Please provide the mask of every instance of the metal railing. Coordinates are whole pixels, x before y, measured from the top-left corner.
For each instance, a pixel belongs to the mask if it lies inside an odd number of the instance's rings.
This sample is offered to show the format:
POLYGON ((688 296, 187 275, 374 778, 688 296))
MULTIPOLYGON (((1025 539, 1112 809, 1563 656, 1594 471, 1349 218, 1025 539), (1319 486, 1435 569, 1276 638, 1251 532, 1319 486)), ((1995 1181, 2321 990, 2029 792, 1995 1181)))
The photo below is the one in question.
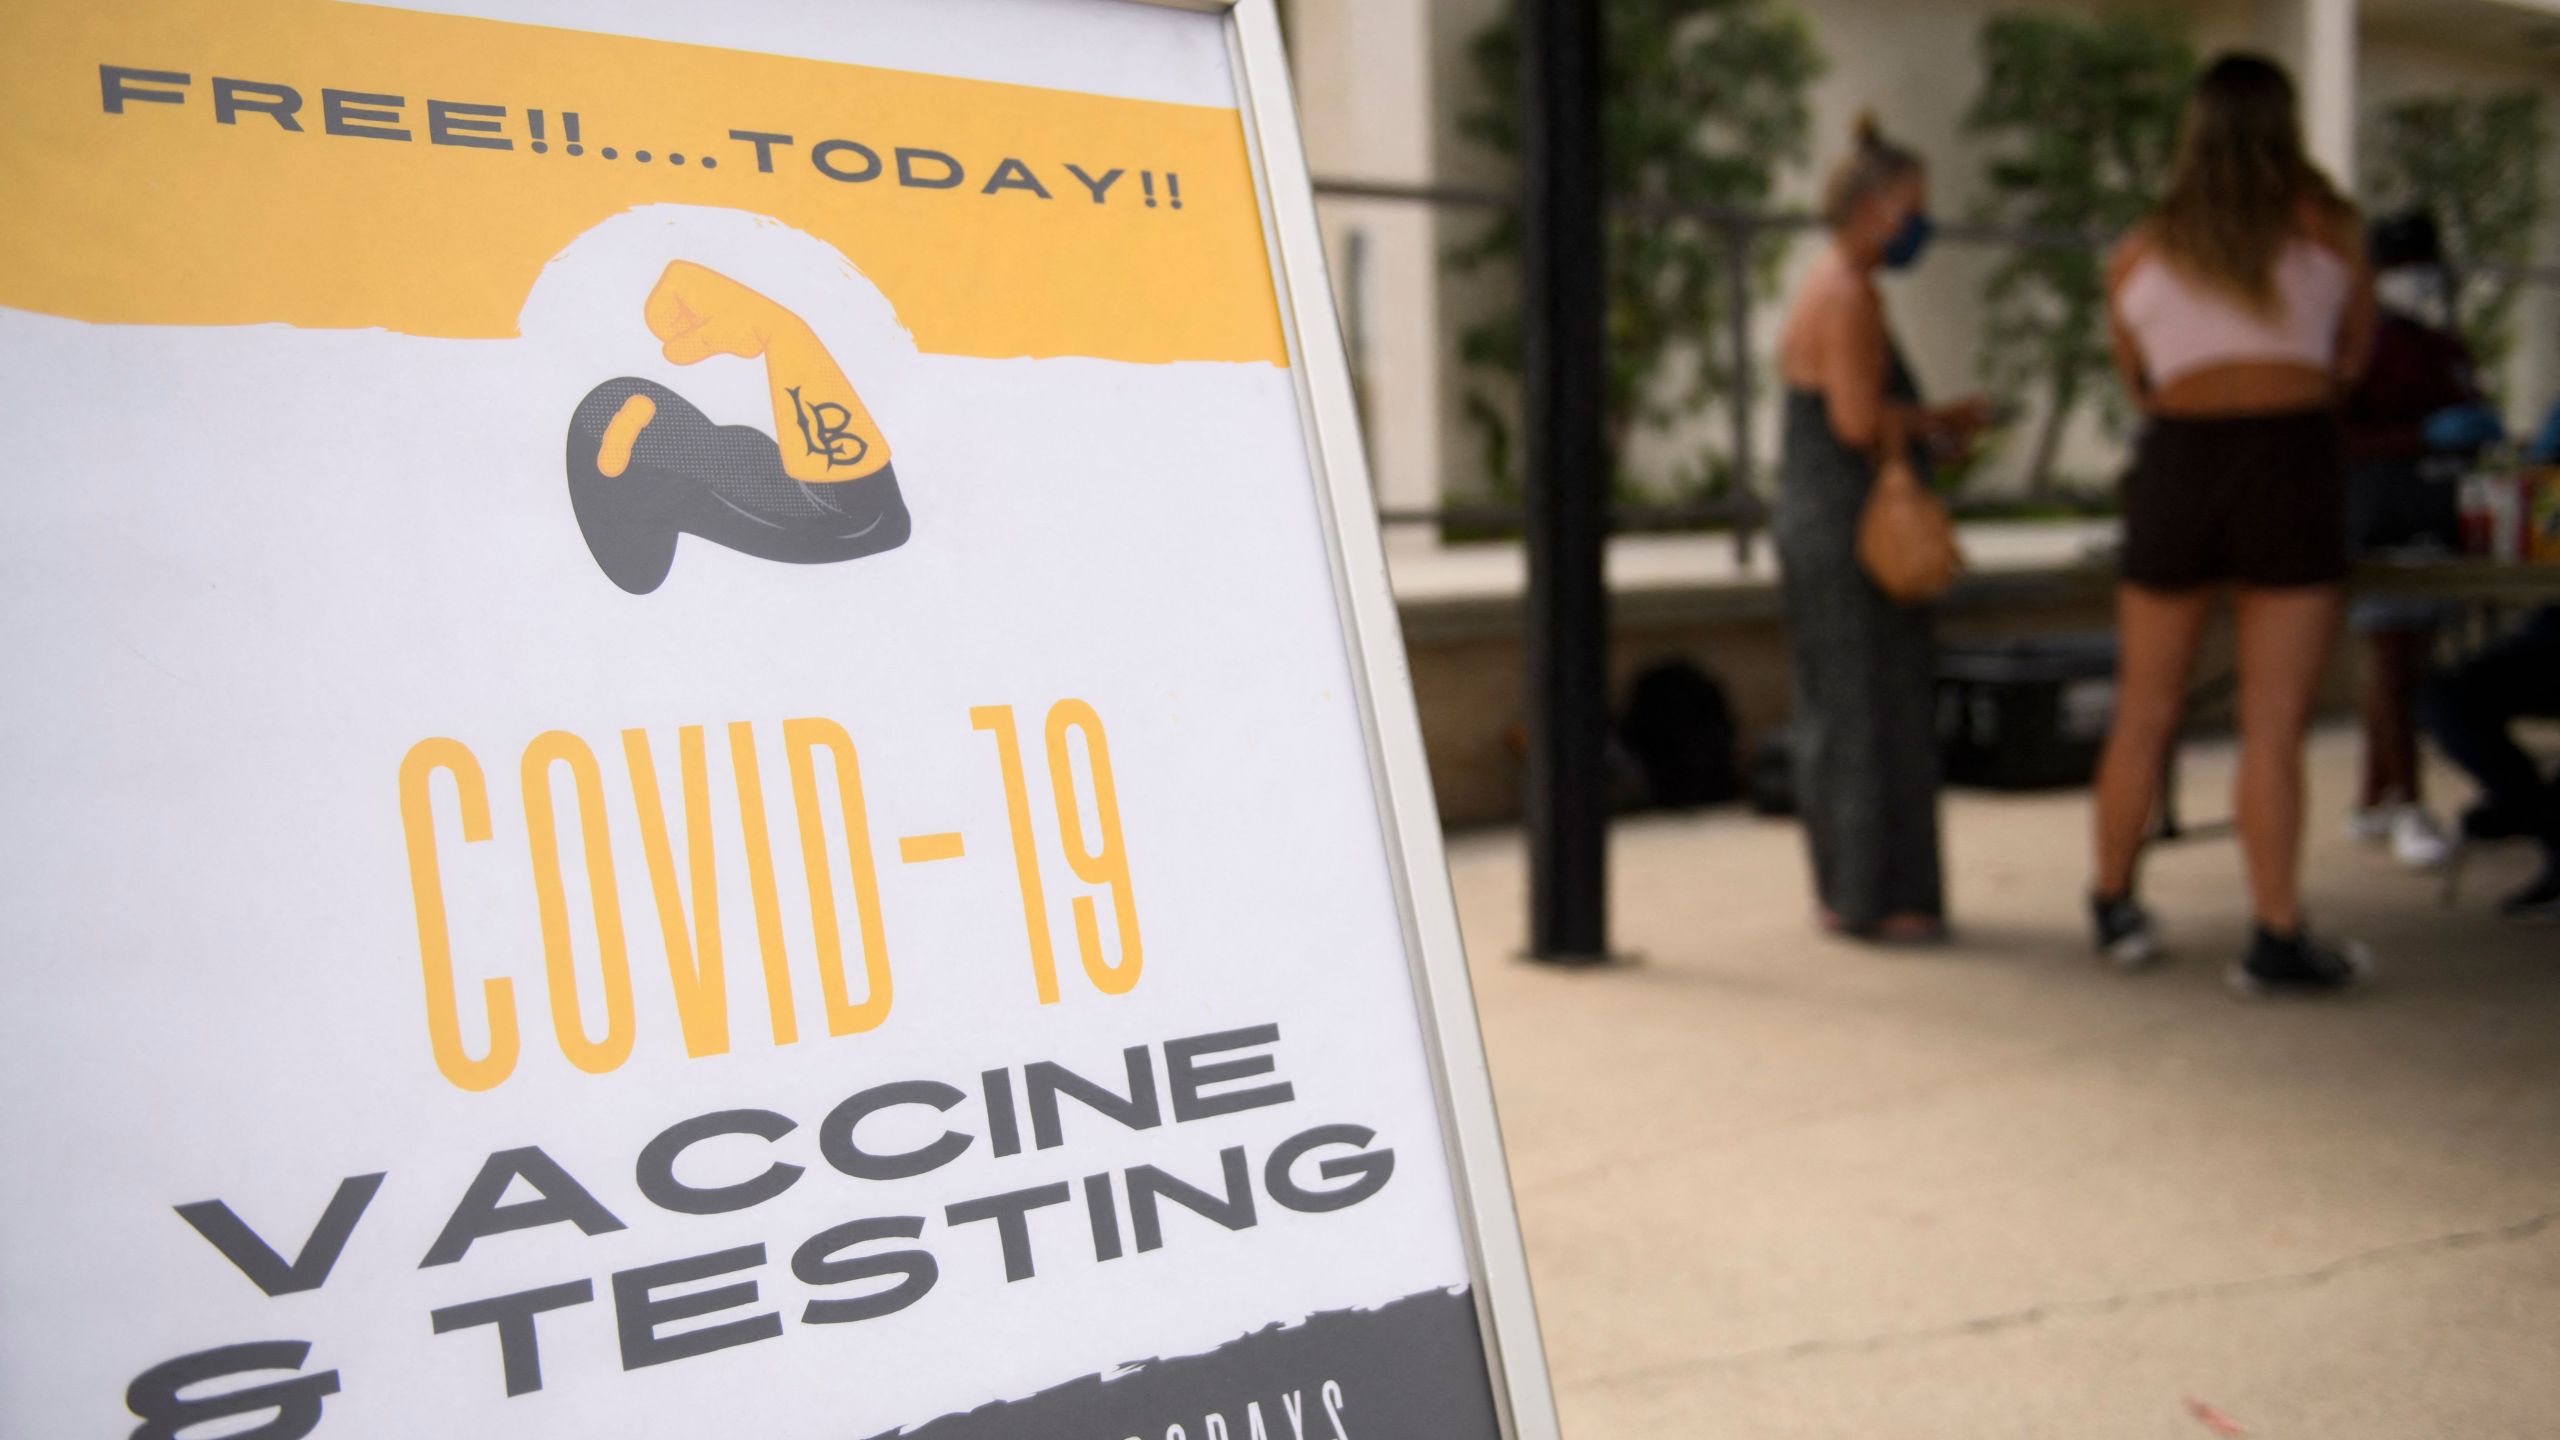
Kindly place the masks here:
MULTIPOLYGON (((1612 206, 1617 214, 1650 221, 1689 220, 1715 227, 1722 235, 1726 360, 1733 384, 1726 398, 1730 481, 1724 498, 1684 504, 1612 506, 1610 516, 1613 533, 1678 531, 1721 524, 1730 525, 1738 563, 1750 563, 1757 530, 1766 526, 1768 507, 1758 484, 1752 344, 1756 290, 1752 251, 1763 232, 1795 233, 1822 229, 1820 217, 1801 211, 1761 211, 1739 206, 1624 199, 1612 206)), ((1518 209, 1517 196, 1494 189, 1319 178, 1312 185, 1319 199, 1422 204, 1436 209, 1508 212, 1518 209)), ((2018 249, 2104 250, 2117 238, 2109 234, 1949 220, 1938 224, 1937 235, 1950 241, 2018 249)), ((1518 528, 1524 515, 1520 505, 1442 505, 1423 509, 1381 508, 1380 522, 1490 531, 1518 528)), ((2472 266, 2466 274, 2560 288, 2560 265, 2472 266)), ((1994 502, 1958 497, 1951 506, 1959 515, 1991 508, 1994 502)), ((2101 508, 2083 501, 2052 499, 2057 508, 2101 508)))

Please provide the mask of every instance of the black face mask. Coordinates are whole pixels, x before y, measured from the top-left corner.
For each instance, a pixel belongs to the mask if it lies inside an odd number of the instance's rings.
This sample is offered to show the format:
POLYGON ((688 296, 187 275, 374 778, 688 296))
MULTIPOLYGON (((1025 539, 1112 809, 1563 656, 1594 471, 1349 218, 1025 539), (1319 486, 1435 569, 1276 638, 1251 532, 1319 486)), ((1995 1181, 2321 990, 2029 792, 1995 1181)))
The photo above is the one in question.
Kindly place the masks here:
POLYGON ((1934 221, 1926 209, 1916 209, 1908 214, 1892 237, 1888 239, 1880 255, 1881 265, 1890 270, 1905 270, 1916 264, 1934 237, 1934 221))

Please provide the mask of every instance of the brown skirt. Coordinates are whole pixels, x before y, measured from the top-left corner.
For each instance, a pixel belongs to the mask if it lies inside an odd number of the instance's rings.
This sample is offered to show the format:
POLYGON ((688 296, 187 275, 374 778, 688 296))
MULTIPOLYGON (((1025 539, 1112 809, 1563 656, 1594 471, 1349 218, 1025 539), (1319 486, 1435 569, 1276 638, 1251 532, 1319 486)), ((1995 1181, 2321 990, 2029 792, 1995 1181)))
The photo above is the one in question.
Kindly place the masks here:
POLYGON ((2122 579, 2149 589, 2177 590, 2224 582, 2266 588, 2341 584, 2350 573, 2345 472, 2335 414, 2327 409, 2265 415, 2203 418, 2155 417, 2147 423, 2121 488, 2123 514, 2122 579))

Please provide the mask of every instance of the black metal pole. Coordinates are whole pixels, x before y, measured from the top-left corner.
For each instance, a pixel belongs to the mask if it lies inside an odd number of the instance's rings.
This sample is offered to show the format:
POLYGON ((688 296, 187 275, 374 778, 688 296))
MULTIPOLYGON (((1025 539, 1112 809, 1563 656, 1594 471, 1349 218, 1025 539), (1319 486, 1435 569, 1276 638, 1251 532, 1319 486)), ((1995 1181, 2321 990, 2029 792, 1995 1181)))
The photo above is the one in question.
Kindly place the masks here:
POLYGON ((1602 0, 1517 0, 1523 69, 1524 401, 1527 578, 1525 651, 1528 738, 1526 810, 1530 860, 1531 956, 1559 962, 1591 962, 1607 958, 1607 600, 1603 572, 1606 508, 1604 272, 1606 187, 1601 129, 1602 0))

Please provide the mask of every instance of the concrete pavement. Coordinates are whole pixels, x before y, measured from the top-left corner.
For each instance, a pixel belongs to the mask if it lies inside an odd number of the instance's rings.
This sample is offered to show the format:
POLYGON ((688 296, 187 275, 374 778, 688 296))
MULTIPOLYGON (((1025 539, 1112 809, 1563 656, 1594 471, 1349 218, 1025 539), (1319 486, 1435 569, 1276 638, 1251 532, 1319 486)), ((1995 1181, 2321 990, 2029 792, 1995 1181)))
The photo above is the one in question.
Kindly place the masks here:
MULTIPOLYGON (((2246 933, 2234 845, 2216 838, 2165 848, 2145 881, 2175 952, 2160 972, 2118 977, 2086 956, 2084 799, 1953 794, 1945 818, 1959 943, 1927 953, 1874 951, 1814 934, 1797 832, 1734 812, 1623 823, 1615 848, 1616 942, 1642 958, 1606 971, 1561 971, 1518 962, 1524 877, 1516 832, 1460 836, 1451 857, 1566 1434, 1572 1440, 1774 1437, 2212 1437, 2223 1424, 2272 1440, 2560 1436, 2560 931, 2502 925, 2487 902, 2526 879, 2529 855, 2509 850, 2472 863, 2461 909, 2438 910, 2434 884, 2339 836, 2355 741, 2337 733, 2317 741, 2309 894, 2318 925, 2372 940, 2386 968, 2372 993, 2329 1003, 2239 1003, 2219 983, 2246 933)), ((2184 779, 2189 816, 2227 815, 2228 751, 2193 748, 2184 779)))

